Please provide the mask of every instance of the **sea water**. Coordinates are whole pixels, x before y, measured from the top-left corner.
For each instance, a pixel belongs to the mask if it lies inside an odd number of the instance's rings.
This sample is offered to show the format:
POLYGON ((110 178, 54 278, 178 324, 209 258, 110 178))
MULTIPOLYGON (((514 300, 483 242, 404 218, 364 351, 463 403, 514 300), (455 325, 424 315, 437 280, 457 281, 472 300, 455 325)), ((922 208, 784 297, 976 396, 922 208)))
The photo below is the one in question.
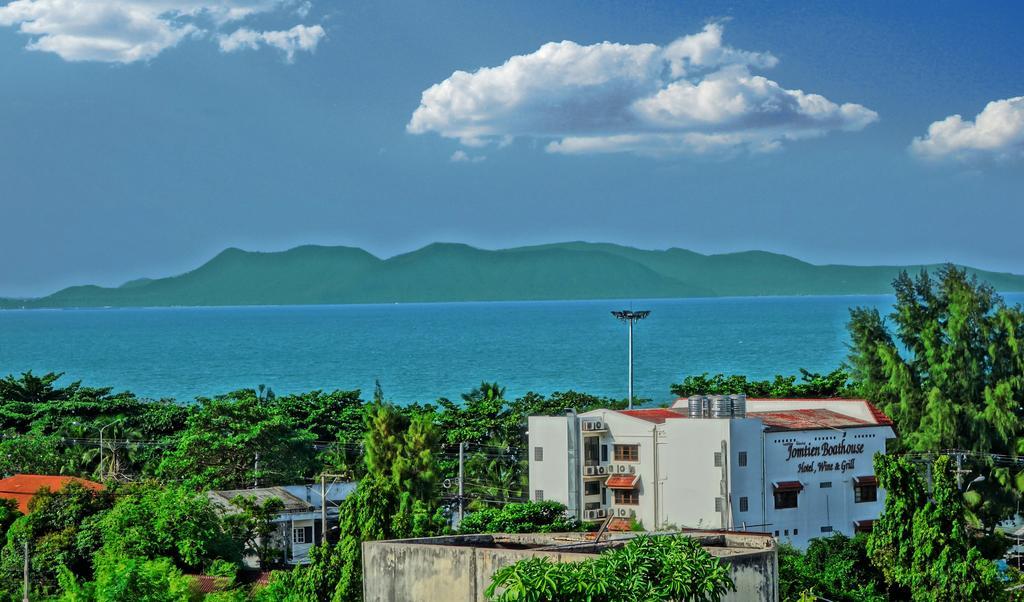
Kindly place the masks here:
MULTIPOLYGON (((661 402, 671 398, 670 385, 693 373, 736 373, 758 378, 797 373, 800 368, 826 373, 839 365, 848 354, 846 324, 852 306, 876 307, 885 314, 891 312, 892 296, 834 296, 632 300, 255 307, 34 310, 0 311, 0 374, 55 371, 91 386, 109 386, 151 398, 175 398, 183 401, 263 384, 278 393, 359 388, 368 396, 379 379, 386 397, 398 403, 433 401, 442 396, 454 399, 483 381, 496 381, 507 388, 507 395, 573 390, 624 398, 627 385, 627 327, 609 313, 618 309, 652 310, 650 316, 634 326, 635 395, 661 402)), ((1006 295, 1007 302, 1024 302, 1023 294, 1006 295)))

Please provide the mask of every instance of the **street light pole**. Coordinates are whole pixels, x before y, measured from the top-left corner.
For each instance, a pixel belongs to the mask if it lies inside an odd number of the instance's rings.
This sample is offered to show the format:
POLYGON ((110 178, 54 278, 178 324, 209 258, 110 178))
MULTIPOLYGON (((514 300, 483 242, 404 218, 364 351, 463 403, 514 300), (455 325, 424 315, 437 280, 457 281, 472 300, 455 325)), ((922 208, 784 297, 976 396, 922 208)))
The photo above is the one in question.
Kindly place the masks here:
POLYGON ((620 320, 628 323, 628 408, 632 410, 633 404, 633 386, 634 382, 633 371, 633 327, 635 322, 648 317, 651 312, 647 310, 637 311, 627 310, 611 311, 614 317, 620 320))

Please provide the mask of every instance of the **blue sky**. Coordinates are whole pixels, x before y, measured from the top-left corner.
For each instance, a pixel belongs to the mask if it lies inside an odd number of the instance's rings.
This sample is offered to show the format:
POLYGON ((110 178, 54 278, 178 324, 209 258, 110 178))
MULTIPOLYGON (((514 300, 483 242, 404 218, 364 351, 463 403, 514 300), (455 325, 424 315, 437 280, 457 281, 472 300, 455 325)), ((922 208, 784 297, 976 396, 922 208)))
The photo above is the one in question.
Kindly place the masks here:
POLYGON ((1019 232, 1024 214, 1024 58, 1018 36, 1024 5, 1012 2, 969 3, 505 2, 360 3, 287 0, 89 0, 74 15, 54 0, 0 0, 0 295, 38 295, 76 283, 118 284, 134 277, 170 275, 192 268, 228 246, 271 251, 306 243, 355 245, 386 257, 443 239, 489 248, 577 239, 617 242, 647 248, 683 247, 706 253, 763 248, 814 262, 863 264, 950 261, 1024 274, 1019 232))

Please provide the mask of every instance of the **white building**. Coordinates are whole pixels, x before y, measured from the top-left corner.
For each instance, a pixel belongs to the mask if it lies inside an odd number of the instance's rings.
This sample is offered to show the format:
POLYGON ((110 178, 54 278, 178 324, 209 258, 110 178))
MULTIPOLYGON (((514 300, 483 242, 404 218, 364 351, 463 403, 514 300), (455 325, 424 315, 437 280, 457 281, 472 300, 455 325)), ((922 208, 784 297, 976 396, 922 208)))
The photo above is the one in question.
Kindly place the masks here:
POLYGON ((869 529, 883 509, 884 493, 877 488, 872 463, 873 454, 885 452, 886 440, 895 437, 890 419, 866 400, 822 399, 746 399, 742 396, 681 399, 670 409, 596 410, 577 415, 529 418, 530 478, 531 499, 559 500, 583 521, 598 521, 615 516, 612 528, 625 528, 632 518, 651 530, 670 528, 742 529, 772 533, 780 540, 805 548, 810 539, 837 532, 847 534, 869 529))

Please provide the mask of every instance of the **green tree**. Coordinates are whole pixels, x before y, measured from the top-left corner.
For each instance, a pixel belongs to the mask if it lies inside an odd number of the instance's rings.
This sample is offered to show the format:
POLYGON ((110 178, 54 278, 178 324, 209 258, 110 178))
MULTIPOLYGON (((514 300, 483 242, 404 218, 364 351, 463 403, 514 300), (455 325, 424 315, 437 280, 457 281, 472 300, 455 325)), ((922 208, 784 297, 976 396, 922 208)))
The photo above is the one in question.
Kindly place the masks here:
POLYGON ((984 558, 970 532, 962 494, 957 486, 952 463, 948 456, 940 456, 932 465, 932 486, 930 492, 920 473, 906 457, 878 455, 875 459, 875 470, 880 486, 886 490, 885 509, 868 540, 867 551, 873 563, 881 572, 889 588, 891 597, 919 602, 936 602, 950 600, 1000 600, 1006 597, 995 563, 984 558))
POLYGON ((431 446, 437 435, 430 423, 420 417, 409 419, 391 405, 379 404, 368 414, 364 446, 367 472, 354 491, 339 507, 339 539, 337 543, 318 546, 311 551, 311 565, 302 572, 296 587, 303 599, 327 602, 346 602, 362 600, 362 562, 361 545, 363 541, 430 535, 439 531, 442 523, 434 505, 431 446))
POLYGON ((122 556, 103 551, 97 554, 95 560, 95 581, 80 584, 73 573, 64 567, 59 578, 63 593, 61 600, 67 602, 188 602, 195 598, 192 578, 183 575, 170 559, 162 558, 153 559, 122 556))
POLYGON ((154 559, 163 557, 171 559, 177 567, 194 573, 218 559, 239 562, 241 553, 240 546, 226 528, 208 497, 186 487, 148 483, 142 483, 119 488, 116 492, 116 502, 111 510, 103 515, 97 526, 100 531, 104 550, 110 553, 125 557, 154 559))
POLYGON ((566 506, 556 501, 541 501, 539 502, 510 503, 500 508, 485 508, 468 514, 459 525, 459 532, 464 534, 479 533, 543 533, 579 531, 580 523, 573 517, 568 516, 566 506))
POLYGON ((65 566, 77 576, 90 576, 92 571, 91 562, 92 553, 101 546, 94 525, 99 516, 111 507, 113 496, 108 492, 89 489, 71 481, 56 493, 43 489, 31 500, 29 513, 14 520, 7 532, 6 544, 0 553, 0 573, 8 583, 17 583, 21 580, 23 557, 23 545, 27 540, 30 550, 30 569, 33 584, 44 590, 55 585, 58 567, 65 566))
POLYGON ((256 555, 261 570, 265 570, 275 564, 279 564, 284 551, 275 546, 274 534, 277 529, 274 520, 283 512, 285 505, 281 499, 274 497, 265 499, 261 502, 254 496, 239 495, 231 500, 231 504, 238 508, 239 512, 229 514, 225 519, 238 541, 243 542, 243 550, 246 555, 256 555))
POLYGON ((299 427, 276 406, 260 401, 252 390, 246 390, 222 397, 200 400, 200 409, 189 416, 186 427, 179 437, 175 448, 165 455, 159 469, 160 476, 167 479, 178 479, 195 488, 230 489, 248 486, 257 481, 262 485, 295 482, 315 472, 313 443, 314 437, 310 432, 299 427))
POLYGON ((1022 434, 1024 394, 1024 313, 1020 306, 1008 307, 991 287, 968 277, 965 271, 949 265, 938 272, 936 280, 923 271, 915 280, 905 273, 895 280, 896 305, 890 317, 893 330, 875 309, 856 308, 851 310, 849 326, 851 345, 848 361, 856 392, 877 403, 893 419, 900 434, 898 446, 912 451, 967 450, 976 453, 969 457, 967 467, 988 476, 977 487, 971 510, 989 532, 1014 510, 1014 485, 1024 485, 1024 472, 1012 475, 1008 469, 996 467, 989 454, 1014 455, 1024 450, 1022 434))
POLYGON ((794 602, 811 591, 834 602, 884 602, 887 598, 885 594, 886 589, 882 575, 871 562, 867 554, 867 535, 861 534, 852 538, 838 533, 832 537, 812 539, 805 553, 785 544, 779 546, 780 599, 787 602, 794 602))
POLYGON ((685 377, 684 382, 670 386, 672 393, 681 397, 699 395, 744 394, 751 397, 766 398, 824 398, 843 397, 849 393, 849 373, 842 367, 827 374, 813 373, 800 368, 800 382, 793 376, 776 375, 773 380, 749 380, 746 376, 717 374, 710 377, 707 373, 685 377))

